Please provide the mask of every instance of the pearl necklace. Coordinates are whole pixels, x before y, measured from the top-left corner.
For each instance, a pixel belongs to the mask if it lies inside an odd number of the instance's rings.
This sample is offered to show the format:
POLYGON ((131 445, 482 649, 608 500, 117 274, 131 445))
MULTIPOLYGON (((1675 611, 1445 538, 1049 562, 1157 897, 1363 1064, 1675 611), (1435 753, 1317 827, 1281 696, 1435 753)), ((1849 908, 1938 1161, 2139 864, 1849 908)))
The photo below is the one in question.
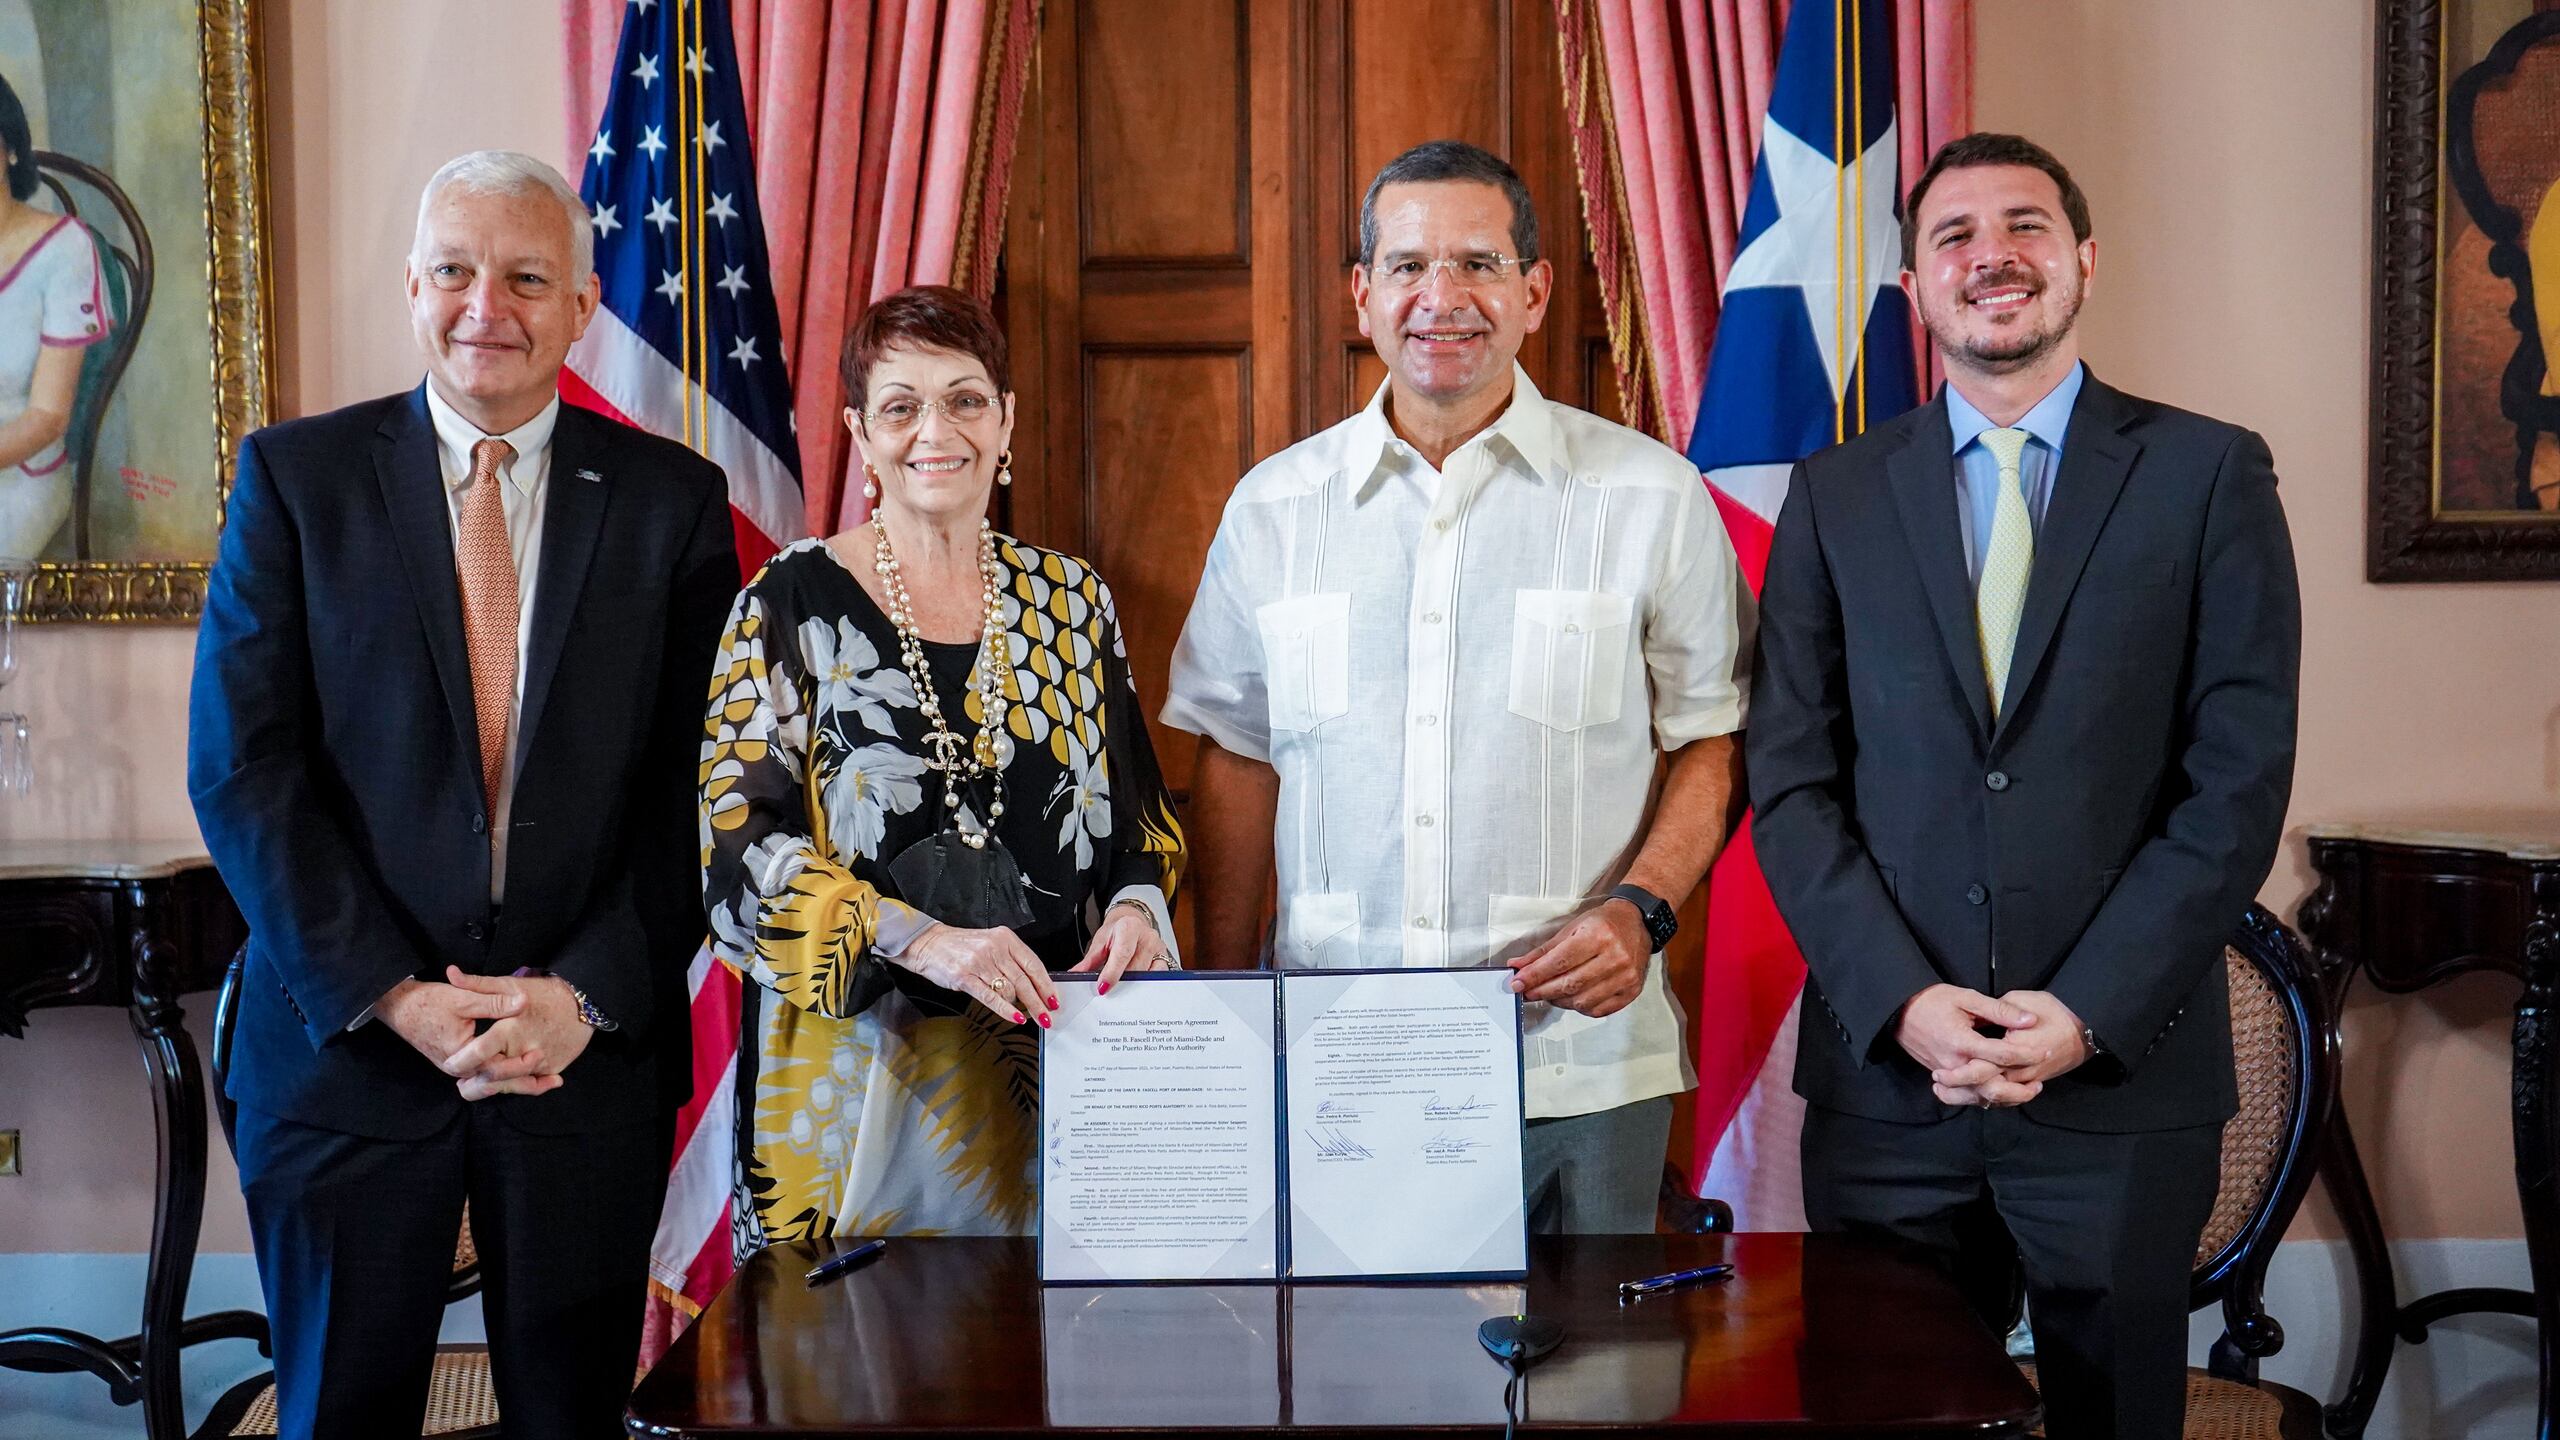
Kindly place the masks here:
MULTIPOLYGON (((965 743, 946 721, 913 615, 910 596, 884 526, 876 515, 871 523, 875 531, 874 566, 889 600, 888 613, 899 639, 902 666, 915 687, 927 724, 925 764, 942 777, 944 808, 956 811, 961 803, 958 784, 993 773, 995 789, 988 811, 990 825, 1005 813, 1003 768, 1013 749, 1004 728, 1009 704, 1004 692, 1003 669, 1006 654, 1001 580, 990 523, 980 520, 979 557, 983 597, 981 642, 968 682, 979 698, 983 722, 972 742, 965 743)), ((963 841, 972 848, 985 848, 991 830, 972 828, 955 815, 954 824, 963 841)))

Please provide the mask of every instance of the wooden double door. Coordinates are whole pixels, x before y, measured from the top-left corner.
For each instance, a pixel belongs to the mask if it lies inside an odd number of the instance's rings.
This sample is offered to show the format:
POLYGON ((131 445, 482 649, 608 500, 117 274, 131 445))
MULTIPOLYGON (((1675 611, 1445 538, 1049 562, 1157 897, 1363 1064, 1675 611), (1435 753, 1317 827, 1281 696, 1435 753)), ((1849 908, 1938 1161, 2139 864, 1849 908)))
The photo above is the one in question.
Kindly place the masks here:
MULTIPOLYGON (((1470 140, 1510 159, 1530 185, 1557 280, 1549 315, 1520 358, 1546 395, 1615 416, 1615 379, 1593 277, 1561 86, 1554 0, 1047 0, 1012 181, 1003 295, 1019 400, 1010 527, 1025 539, 1089 558, 1112 588, 1148 715, 1161 707, 1167 666, 1227 495, 1252 464, 1360 409, 1383 375, 1349 298, 1360 200, 1373 173, 1407 146, 1436 137, 1470 140)), ((1195 753, 1191 736, 1157 726, 1153 735, 1170 784, 1187 794, 1195 753)))

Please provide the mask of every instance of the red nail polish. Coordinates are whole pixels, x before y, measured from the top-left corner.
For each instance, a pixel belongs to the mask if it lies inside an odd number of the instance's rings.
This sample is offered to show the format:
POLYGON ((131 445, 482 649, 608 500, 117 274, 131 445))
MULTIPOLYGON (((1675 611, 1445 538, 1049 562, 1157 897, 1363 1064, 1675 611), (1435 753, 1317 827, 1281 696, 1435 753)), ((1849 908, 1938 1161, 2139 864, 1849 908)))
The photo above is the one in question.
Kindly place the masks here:
POLYGON ((1053 1012, 1060 1008, 1061 1003, 1055 995, 1048 997, 1047 1004, 1049 1009, 1053 1012))
POLYGON ((1018 1024, 1025 1023, 1027 1017, 1022 1012, 1016 1011, 1012 1017, 1012 1022, 1018 1024))
POLYGON ((1098 983, 1097 988, 1097 995, 1106 995, 1111 987, 1111 982, 1106 980, 1098 983))
POLYGON ((1037 1016, 1038 1023, 1043 1029, 1052 1028, 1052 1022, 1046 1013, 1037 1016))

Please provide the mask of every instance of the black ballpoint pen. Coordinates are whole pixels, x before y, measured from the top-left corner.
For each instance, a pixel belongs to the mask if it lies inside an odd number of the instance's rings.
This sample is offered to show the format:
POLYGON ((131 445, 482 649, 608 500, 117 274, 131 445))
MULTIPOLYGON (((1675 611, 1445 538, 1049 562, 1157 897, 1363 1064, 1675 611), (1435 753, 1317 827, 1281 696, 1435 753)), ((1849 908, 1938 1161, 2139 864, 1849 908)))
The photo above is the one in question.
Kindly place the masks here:
POLYGON ((1702 1267, 1622 1282, 1617 1286, 1620 1300, 1636 1299, 1695 1284, 1721 1280, 1731 1276, 1735 1268, 1729 1263, 1719 1263, 1702 1267))
POLYGON ((858 1245, 852 1249, 825 1261, 807 1272, 806 1279, 809 1286, 816 1286, 846 1273, 885 1250, 886 1239, 875 1238, 858 1245))

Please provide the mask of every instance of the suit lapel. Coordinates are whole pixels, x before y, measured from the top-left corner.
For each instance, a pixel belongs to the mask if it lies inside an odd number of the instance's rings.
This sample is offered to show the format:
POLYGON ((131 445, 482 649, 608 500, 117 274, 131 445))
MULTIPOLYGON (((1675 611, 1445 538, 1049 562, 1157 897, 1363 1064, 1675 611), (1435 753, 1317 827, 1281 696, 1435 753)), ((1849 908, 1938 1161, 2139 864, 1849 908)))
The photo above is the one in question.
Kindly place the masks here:
POLYGON ((1942 398, 1934 401, 1917 417, 1905 444, 1888 459, 1888 481, 1948 659, 1968 700, 1979 734, 1990 734, 1991 718, 1975 615, 1973 588, 1968 575, 1959 520, 1950 431, 1942 398))
POLYGON ((2039 533, 2016 641, 1999 735, 2020 710, 2046 659, 2061 616, 2142 447, 2122 432, 2134 415, 2123 395, 2088 375, 2066 433, 2062 461, 2039 533))
POLYGON ((449 507, 423 385, 394 410, 377 432, 372 458, 395 543, 410 582, 433 661, 463 754, 477 756, 479 747, 449 507))
POLYGON ((583 410, 563 403, 554 432, 541 537, 534 611, 526 648, 526 669, 516 747, 520 775, 526 738, 535 733, 556 673, 602 528, 612 477, 602 468, 599 424, 583 410))

